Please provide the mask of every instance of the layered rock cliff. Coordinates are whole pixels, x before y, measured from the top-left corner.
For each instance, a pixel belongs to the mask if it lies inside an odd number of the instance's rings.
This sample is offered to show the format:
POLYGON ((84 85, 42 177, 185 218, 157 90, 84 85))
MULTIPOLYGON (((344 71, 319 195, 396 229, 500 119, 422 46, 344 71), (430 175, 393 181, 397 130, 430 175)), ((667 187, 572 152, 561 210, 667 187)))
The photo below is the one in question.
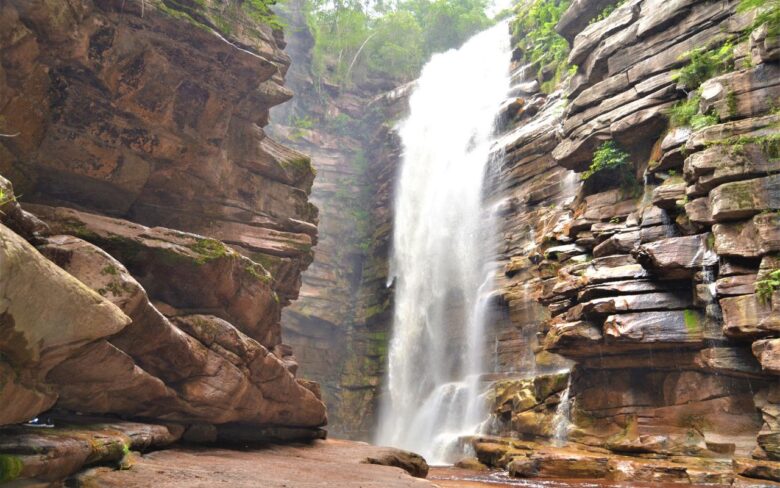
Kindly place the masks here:
POLYGON ((393 126, 406 110, 407 85, 392 91, 397 80, 369 80, 351 86, 335 86, 314 72, 312 59, 313 39, 298 2, 290 2, 285 8, 291 30, 286 51, 294 60, 287 77, 289 86, 297 93, 295 99, 274 109, 270 130, 280 141, 311 156, 317 171, 317 177, 312 189, 311 200, 320 207, 319 238, 313 263, 303 276, 300 299, 283 313, 282 324, 286 341, 294 347, 302 373, 322 384, 323 396, 329 407, 329 429, 335 436, 370 440, 374 424, 378 390, 384 376, 391 315, 391 290, 387 289, 393 189, 400 148, 393 126))
POLYGON ((0 429, 0 481, 15 478, 60 479, 87 463, 117 461, 128 451, 177 441, 259 440, 321 437, 327 414, 316 384, 295 377, 297 365, 289 347, 281 341, 280 310, 298 295, 301 272, 310 264, 317 233, 317 209, 307 200, 314 176, 308 157, 273 141, 264 132, 270 108, 293 96, 283 83, 289 63, 281 33, 268 27, 268 14, 252 2, 94 1, 7 1, 0 3, 0 172, 8 179, 0 179, 0 288, 3 298, 0 302, 0 426, 35 419, 54 428, 17 427, 0 429), (109 415, 116 420, 109 424, 89 418, 109 415), (116 419, 144 419, 145 425, 116 419))
POLYGON ((737 11, 737 1, 621 1, 609 15, 599 17, 608 2, 573 1, 556 28, 572 45, 568 61, 577 71, 550 96, 540 91, 536 68, 516 65, 514 98, 506 104, 505 162, 490 196, 502 209, 504 241, 498 257, 504 263, 498 305, 509 317, 496 336, 500 372, 515 372, 523 377, 493 383, 494 434, 549 442, 555 439, 602 452, 675 461, 670 465, 644 465, 628 459, 556 453, 545 448, 482 440, 476 444, 483 461, 508 467, 517 476, 574 476, 640 480, 747 482, 737 475, 777 481, 778 440, 777 297, 775 286, 778 190, 776 178, 778 125, 776 109, 780 96, 777 39, 765 26, 755 25, 756 11, 737 11), (700 75, 700 87, 689 85, 684 77, 697 69, 695 56, 726 56, 723 66, 700 75), (604 150, 625 156, 622 162, 599 173, 593 162, 604 150))

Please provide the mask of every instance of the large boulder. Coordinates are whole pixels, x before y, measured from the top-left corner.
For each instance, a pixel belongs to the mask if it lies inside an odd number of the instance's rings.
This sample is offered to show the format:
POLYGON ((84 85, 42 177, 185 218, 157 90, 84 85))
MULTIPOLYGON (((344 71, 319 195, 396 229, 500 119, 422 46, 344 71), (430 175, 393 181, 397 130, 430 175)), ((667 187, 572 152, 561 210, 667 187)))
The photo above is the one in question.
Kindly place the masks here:
POLYGON ((14 423, 30 419, 53 404, 56 396, 42 385, 47 375, 60 364, 78 353, 80 349, 94 342, 122 331, 132 321, 119 308, 48 260, 19 236, 0 223, 0 350, 4 372, 9 384, 2 388, 2 404, 11 407, 0 410, 0 424, 14 423))
POLYGON ((694 310, 683 310, 679 311, 664 311, 610 315, 605 322, 604 335, 607 343, 625 343, 650 344, 655 343, 658 347, 669 346, 689 345, 696 346, 701 344, 703 336, 703 318, 699 312, 694 310))
POLYGON ((125 265, 154 300, 159 300, 183 311, 192 310, 207 311, 223 317, 266 346, 272 348, 280 343, 280 302, 272 287, 272 277, 262 265, 243 256, 217 240, 161 227, 150 228, 120 219, 111 218, 60 207, 56 208, 39 205, 28 205, 31 210, 48 224, 54 233, 74 235, 99 246, 125 265))
POLYGON ((319 427, 325 423, 325 407, 313 392, 295 380, 282 359, 226 321, 212 315, 183 315, 170 320, 164 316, 150 303, 145 291, 121 263, 97 247, 73 236, 56 236, 48 239, 42 250, 65 269, 124 310, 134 321, 118 334, 81 352, 81 359, 64 363, 49 375, 49 380, 62 395, 62 404, 75 410, 96 413, 125 413, 193 422, 225 423, 234 422, 261 425, 319 427))

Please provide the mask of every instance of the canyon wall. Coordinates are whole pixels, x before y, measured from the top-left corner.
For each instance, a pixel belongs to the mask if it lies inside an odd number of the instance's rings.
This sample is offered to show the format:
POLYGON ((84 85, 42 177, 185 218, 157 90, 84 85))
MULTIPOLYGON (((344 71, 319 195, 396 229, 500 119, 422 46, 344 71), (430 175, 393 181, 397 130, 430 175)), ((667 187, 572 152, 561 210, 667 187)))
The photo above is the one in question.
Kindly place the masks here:
POLYGON ((327 417, 317 384, 294 377, 298 367, 290 347, 281 340, 281 310, 298 296, 301 272, 310 264, 317 235, 317 209, 308 199, 314 176, 308 157, 265 136, 270 108, 292 98, 283 81, 290 62, 281 32, 268 27, 269 16, 251 2, 78 0, 7 0, 0 3, 0 169, 0 240, 0 405, 0 426, 35 419, 54 428, 11 427, 0 429, 0 481, 15 478, 60 479, 87 463, 121 460, 128 450, 168 444, 182 437, 191 441, 236 441, 322 438, 327 417), (88 419, 108 415, 110 424, 88 419), (146 419, 141 424, 116 419, 146 419))
MULTIPOLYGON (((772 275, 777 269, 778 154, 780 88, 778 38, 754 23, 756 11, 738 11, 736 2, 628 0, 602 19, 599 14, 609 2, 573 1, 556 28, 570 43, 569 63, 577 69, 552 95, 541 92, 536 68, 515 63, 515 87, 502 115, 506 127, 501 144, 507 154, 490 196, 503 217, 499 306, 509 317, 497 330, 498 371, 517 375, 492 383, 493 434, 549 443, 555 440, 618 455, 681 461, 679 465, 651 466, 609 464, 608 457, 563 461, 559 455, 493 439, 476 443, 481 460, 508 467, 518 476, 569 475, 588 465, 588 477, 658 480, 731 482, 735 474, 778 481, 776 460, 780 460, 778 310, 772 275), (690 51, 732 53, 726 67, 703 76, 701 88, 686 86, 678 71, 692 64, 690 51), (625 152, 624 175, 613 169, 582 179, 605 142, 625 152), (695 121, 669 121, 685 99, 695 121)), ((774 486, 769 480, 753 486, 774 486)))
POLYGON ((326 76, 314 73, 312 51, 314 42, 298 2, 292 2, 285 6, 286 17, 291 26, 286 52, 294 59, 287 77, 288 85, 297 95, 292 101, 274 109, 270 130, 277 139, 311 156, 317 173, 310 200, 320 207, 319 236, 313 263, 304 275, 299 300, 283 312, 282 324, 286 342, 292 345, 303 373, 321 384, 324 398, 329 408, 329 430, 333 436, 370 440, 375 422, 378 388, 384 376, 391 311, 391 290, 387 289, 393 186, 400 147, 393 126, 406 110, 406 99, 410 86, 392 90, 399 80, 366 80, 347 86, 330 85, 326 76))

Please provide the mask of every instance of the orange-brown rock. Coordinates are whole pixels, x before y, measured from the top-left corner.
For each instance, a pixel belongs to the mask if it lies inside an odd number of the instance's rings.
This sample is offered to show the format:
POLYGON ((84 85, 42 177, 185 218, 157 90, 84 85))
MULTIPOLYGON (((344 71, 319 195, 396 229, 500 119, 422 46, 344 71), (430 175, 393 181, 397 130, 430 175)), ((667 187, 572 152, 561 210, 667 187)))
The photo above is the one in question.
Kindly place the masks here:
POLYGON ((424 471, 411 453, 393 449, 381 448, 353 442, 332 440, 316 442, 310 445, 272 446, 240 450, 179 448, 152 453, 136 459, 131 470, 117 471, 107 468, 94 468, 76 476, 80 483, 107 487, 137 488, 151 486, 171 488, 189 484, 203 484, 210 486, 223 484, 243 488, 258 486, 258 481, 268 488, 278 488, 294 486, 336 486, 350 488, 380 486, 389 488, 432 487, 432 483, 413 477, 424 471), (395 463, 379 465, 371 461, 389 457, 406 460, 401 464, 395 463))
MULTIPOLYGON (((95 413, 119 413, 194 422, 224 423, 231 422, 259 425, 318 427, 325 423, 325 407, 310 390, 297 383, 282 360, 228 322, 210 315, 182 315, 169 320, 151 305, 144 289, 128 272, 122 264, 97 247, 73 236, 57 236, 48 239, 42 250, 71 274, 121 308, 133 321, 125 330, 106 340, 96 342, 78 351, 49 374, 47 379, 60 395, 60 405, 76 411, 95 413)), ((178 262, 183 266, 187 263, 181 254, 178 262)), ((170 239, 178 235, 168 231, 170 239)))

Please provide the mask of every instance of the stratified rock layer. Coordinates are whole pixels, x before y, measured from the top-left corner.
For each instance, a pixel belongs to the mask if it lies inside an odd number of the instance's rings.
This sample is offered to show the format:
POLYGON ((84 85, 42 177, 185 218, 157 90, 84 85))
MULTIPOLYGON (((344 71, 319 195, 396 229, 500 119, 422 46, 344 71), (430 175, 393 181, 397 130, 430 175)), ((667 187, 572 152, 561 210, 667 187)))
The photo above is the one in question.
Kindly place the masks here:
POLYGON ((392 121, 399 119, 406 110, 411 84, 387 91, 399 83, 391 79, 369 80, 347 87, 332 85, 312 70, 312 50, 314 43, 299 1, 292 1, 288 12, 292 27, 286 50, 294 60, 287 77, 290 86, 298 95, 291 102, 275 108, 269 131, 286 144, 311 155, 318 171, 310 199, 320 207, 319 238, 313 263, 304 275, 299 299, 284 311, 282 322, 285 341, 294 347, 303 374, 320 382, 329 410, 330 431, 336 436, 364 440, 372 439, 379 387, 384 377, 390 326, 392 290, 387 287, 393 187, 400 153, 399 141, 392 121))
POLYGON ((780 133, 775 107, 780 98, 775 37, 752 25, 754 13, 737 11, 737 2, 635 0, 622 3, 604 19, 596 18, 606 5, 605 1, 573 1, 556 29, 571 42, 569 62, 578 69, 555 93, 545 95, 521 77, 529 71, 519 66, 514 78, 524 102, 511 104, 503 116, 505 161, 488 198, 500 214, 502 242, 496 256, 503 265, 495 307, 506 311, 506 323, 498 323, 492 339, 503 378, 493 383, 494 433, 538 439, 543 445, 526 448, 486 441, 480 460, 524 477, 547 476, 612 478, 622 468, 610 467, 615 454, 654 457, 690 456, 687 475, 677 466, 633 466, 631 481, 677 479, 683 482, 708 482, 690 469, 698 458, 718 459, 711 482, 750 485, 749 478, 778 481, 773 462, 778 460, 778 378, 779 296, 769 278, 778 267, 778 222, 777 139, 780 133), (712 117, 710 127, 669 127, 669 109, 687 95, 674 73, 688 62, 685 54, 695 48, 716 49, 729 39, 734 43, 734 69, 702 84, 698 112, 712 117), (610 140, 628 152, 631 161, 625 177, 637 183, 619 185, 619 178, 593 178, 583 183, 578 174, 589 168, 596 148, 610 140), (593 451, 568 453, 545 447, 554 436, 593 451), (537 384, 555 377, 564 367, 572 367, 568 383, 557 378, 555 389, 542 391, 537 384))
POLYGON ((301 271, 311 262, 316 237, 317 209, 307 201, 314 174, 307 157, 264 136, 270 108, 292 97, 283 82, 289 62, 280 33, 259 22, 251 2, 160 2, 11 0, 0 5, 0 131, 0 172, 16 184, 0 177, 0 400, 0 426, 32 420, 54 421, 56 428, 6 427, 0 433, 0 481, 29 477, 42 481, 58 480, 88 463, 120 461, 128 449, 167 445, 183 436, 190 442, 308 440, 323 437, 326 414, 317 384, 294 377, 298 367, 290 347, 281 342, 280 310, 298 295, 301 271), (97 416, 143 419, 151 425, 123 423, 106 427, 97 416), (67 427, 71 421, 82 424, 92 415, 90 426, 67 427))

